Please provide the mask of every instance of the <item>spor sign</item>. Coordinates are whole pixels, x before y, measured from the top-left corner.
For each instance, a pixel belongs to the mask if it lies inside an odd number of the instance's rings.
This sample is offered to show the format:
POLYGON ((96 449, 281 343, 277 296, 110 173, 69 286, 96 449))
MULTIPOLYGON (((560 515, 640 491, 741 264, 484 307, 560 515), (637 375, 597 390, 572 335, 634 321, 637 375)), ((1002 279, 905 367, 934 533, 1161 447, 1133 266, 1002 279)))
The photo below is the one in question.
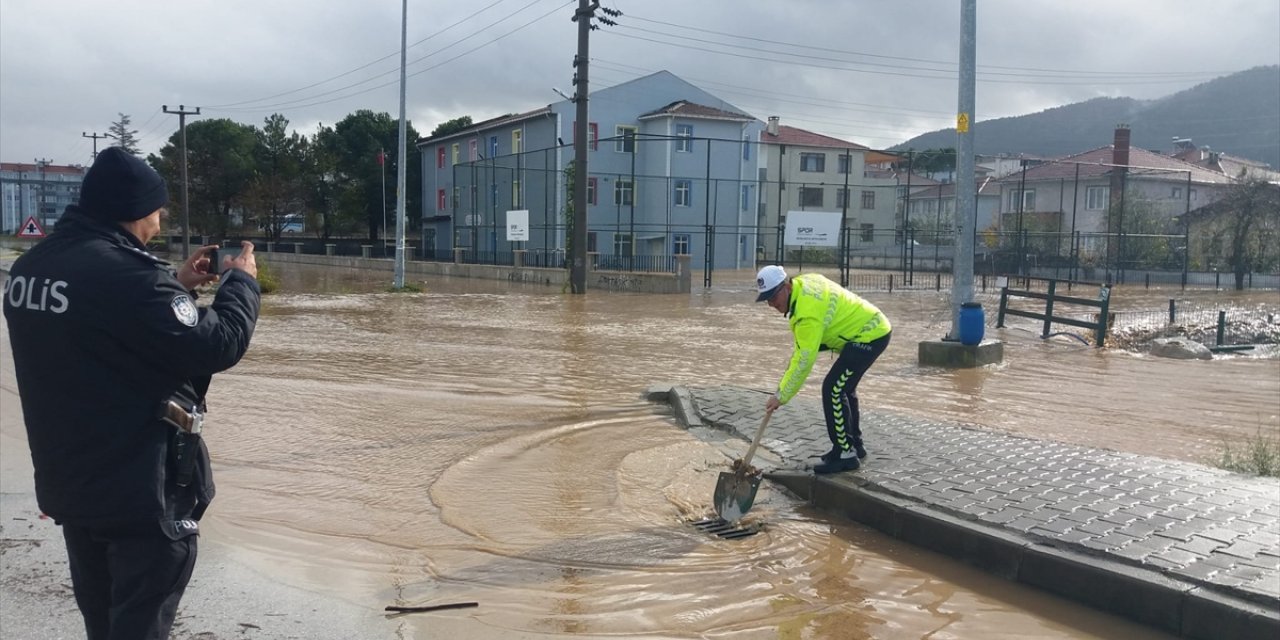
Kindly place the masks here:
POLYGON ((804 211, 789 211, 786 218, 785 237, 785 243, 789 246, 822 246, 833 247, 839 245, 839 233, 841 214, 836 212, 804 211))

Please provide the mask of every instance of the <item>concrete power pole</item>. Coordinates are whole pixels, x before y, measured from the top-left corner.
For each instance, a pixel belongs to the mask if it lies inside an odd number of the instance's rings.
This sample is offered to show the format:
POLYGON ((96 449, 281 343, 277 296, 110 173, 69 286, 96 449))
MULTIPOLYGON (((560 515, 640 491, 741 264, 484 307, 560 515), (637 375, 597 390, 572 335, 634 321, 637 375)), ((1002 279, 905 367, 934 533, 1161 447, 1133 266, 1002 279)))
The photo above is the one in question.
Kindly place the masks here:
POLYGON ((976 55, 976 0, 961 0, 961 25, 959 61, 959 91, 957 125, 957 174, 955 190, 957 218, 951 299, 952 322, 949 337, 954 340, 960 340, 960 317, 961 305, 972 300, 973 290, 976 215, 974 167, 975 81, 976 55))
POLYGON ((185 130, 185 120, 187 115, 200 115, 200 108, 196 107, 194 111, 186 111, 184 105, 179 105, 177 110, 170 111, 165 104, 161 106, 164 113, 180 115, 180 129, 182 164, 182 215, 183 237, 183 249, 182 256, 184 261, 190 256, 190 226, 188 180, 187 145, 185 130))
POLYGON ((405 272, 405 228, 407 215, 406 208, 406 174, 407 154, 406 143, 407 131, 405 115, 406 107, 406 67, 407 33, 407 0, 402 0, 402 31, 399 104, 400 112, 398 135, 399 148, 398 152, 396 214, 397 237, 393 279, 393 288, 400 289, 404 288, 405 272))
POLYGON ((573 228, 570 282, 572 294, 586 294, 587 229, 588 138, 588 104, 589 34, 594 11, 599 5, 588 0, 579 0, 579 5, 572 19, 578 23, 578 46, 573 65, 575 69, 574 81, 575 89, 573 100, 576 106, 576 119, 574 125, 574 159, 573 228))
POLYGON ((111 137, 105 134, 98 134, 95 132, 91 135, 82 131, 82 137, 89 138, 93 138, 93 148, 92 159, 96 159, 97 151, 97 140, 111 137))

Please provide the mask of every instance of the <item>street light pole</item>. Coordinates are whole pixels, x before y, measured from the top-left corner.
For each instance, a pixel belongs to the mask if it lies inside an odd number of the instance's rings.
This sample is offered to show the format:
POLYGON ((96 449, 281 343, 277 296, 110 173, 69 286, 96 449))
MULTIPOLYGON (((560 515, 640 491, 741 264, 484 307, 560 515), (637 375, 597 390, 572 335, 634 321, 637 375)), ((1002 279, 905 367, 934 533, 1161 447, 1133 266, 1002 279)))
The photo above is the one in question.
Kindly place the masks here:
POLYGON ((404 288, 405 274, 405 235, 406 213, 406 174, 407 154, 406 143, 407 131, 405 115, 406 107, 406 62, 407 40, 407 0, 402 0, 402 28, 400 78, 400 113, 398 138, 397 194, 395 211, 397 233, 395 262, 393 280, 393 288, 400 289, 404 288))

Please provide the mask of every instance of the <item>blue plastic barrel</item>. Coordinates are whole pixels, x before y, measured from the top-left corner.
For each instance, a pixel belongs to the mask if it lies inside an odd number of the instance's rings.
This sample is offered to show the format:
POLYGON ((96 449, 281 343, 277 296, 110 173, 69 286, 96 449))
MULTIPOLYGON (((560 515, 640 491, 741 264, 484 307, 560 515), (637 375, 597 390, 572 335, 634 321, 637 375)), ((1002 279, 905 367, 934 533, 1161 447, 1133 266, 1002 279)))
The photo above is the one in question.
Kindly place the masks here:
POLYGON ((959 316, 959 337, 962 344, 971 346, 980 344, 984 335, 984 314, 981 304, 976 302, 967 302, 962 304, 959 316))

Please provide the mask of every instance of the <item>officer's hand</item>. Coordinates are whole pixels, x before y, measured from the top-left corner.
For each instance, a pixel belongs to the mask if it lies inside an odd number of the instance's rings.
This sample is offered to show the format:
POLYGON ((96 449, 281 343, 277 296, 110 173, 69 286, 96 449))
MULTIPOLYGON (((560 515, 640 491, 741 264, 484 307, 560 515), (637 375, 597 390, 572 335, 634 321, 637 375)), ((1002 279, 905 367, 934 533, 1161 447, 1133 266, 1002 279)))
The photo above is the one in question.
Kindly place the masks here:
POLYGON ((242 249, 239 255, 233 258, 228 256, 224 260, 224 265, 229 268, 235 268, 243 271, 255 279, 257 278, 257 269, 253 243, 247 240, 241 242, 242 249))
POLYGON ((184 262, 177 272, 176 276, 182 286, 191 291, 201 285, 218 280, 218 270, 210 265, 210 253, 219 247, 216 245, 207 245, 199 248, 184 262))

